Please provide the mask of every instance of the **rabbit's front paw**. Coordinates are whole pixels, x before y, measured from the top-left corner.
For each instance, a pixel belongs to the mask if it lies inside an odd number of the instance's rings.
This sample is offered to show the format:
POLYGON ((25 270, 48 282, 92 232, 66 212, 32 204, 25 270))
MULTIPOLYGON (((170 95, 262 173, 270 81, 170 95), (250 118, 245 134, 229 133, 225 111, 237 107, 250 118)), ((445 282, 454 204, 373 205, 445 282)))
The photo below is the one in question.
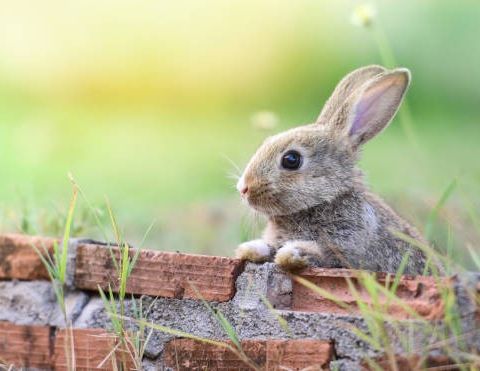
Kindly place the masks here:
POLYGON ((239 245, 235 252, 235 256, 240 259, 255 262, 264 262, 270 260, 271 256, 271 248, 264 241, 260 239, 249 241, 243 243, 239 245))
POLYGON ((302 241, 289 241, 277 251, 274 262, 285 270, 298 270, 308 266, 313 261, 318 260, 321 256, 321 252, 317 244, 313 241, 302 241))
POLYGON ((307 266, 308 264, 307 260, 301 256, 300 250, 291 243, 287 243, 277 251, 274 262, 282 268, 286 270, 290 270, 299 269, 307 266))

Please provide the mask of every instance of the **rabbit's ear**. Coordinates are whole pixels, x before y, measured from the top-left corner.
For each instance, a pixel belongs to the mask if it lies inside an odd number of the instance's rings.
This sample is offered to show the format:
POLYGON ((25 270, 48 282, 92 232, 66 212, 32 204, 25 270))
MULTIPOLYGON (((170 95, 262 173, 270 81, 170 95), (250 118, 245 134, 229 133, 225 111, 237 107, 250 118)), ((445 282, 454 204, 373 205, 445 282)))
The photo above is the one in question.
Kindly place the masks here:
POLYGON ((378 65, 369 65, 355 70, 344 77, 338 84, 330 97, 325 104, 321 112, 316 121, 319 124, 324 124, 329 122, 336 112, 355 91, 367 81, 386 71, 386 69, 378 65))
POLYGON ((411 79, 409 69, 400 68, 392 71, 386 72, 365 83, 357 92, 353 94, 345 104, 337 111, 336 115, 332 120, 332 126, 335 133, 349 136, 352 146, 357 147, 372 138, 384 129, 390 122, 396 113, 402 101, 411 79))

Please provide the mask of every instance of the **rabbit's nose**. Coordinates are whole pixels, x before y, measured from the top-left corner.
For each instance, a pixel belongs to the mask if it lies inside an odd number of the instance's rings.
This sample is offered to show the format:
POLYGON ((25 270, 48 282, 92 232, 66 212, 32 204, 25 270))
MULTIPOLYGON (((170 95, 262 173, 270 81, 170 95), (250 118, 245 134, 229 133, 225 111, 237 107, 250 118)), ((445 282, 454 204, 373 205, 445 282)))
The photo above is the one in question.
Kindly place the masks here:
POLYGON ((245 182, 243 177, 241 177, 238 182, 236 187, 239 192, 242 195, 240 196, 245 196, 248 192, 249 188, 247 184, 245 182))
POLYGON ((245 185, 244 187, 240 189, 240 192, 242 196, 245 196, 248 192, 248 188, 249 190, 248 186, 245 185))

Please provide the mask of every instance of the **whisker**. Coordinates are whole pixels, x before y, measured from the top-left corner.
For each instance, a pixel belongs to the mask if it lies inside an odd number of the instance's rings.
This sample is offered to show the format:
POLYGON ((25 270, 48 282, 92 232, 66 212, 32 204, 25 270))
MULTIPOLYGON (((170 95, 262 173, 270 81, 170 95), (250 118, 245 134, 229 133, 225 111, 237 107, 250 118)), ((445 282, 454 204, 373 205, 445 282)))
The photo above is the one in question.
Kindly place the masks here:
POLYGON ((226 155, 225 154, 221 154, 221 156, 229 162, 234 168, 239 175, 237 176, 240 177, 242 172, 242 171, 238 165, 231 159, 226 155))
POLYGON ((238 181, 240 178, 240 176, 234 173, 227 173, 226 176, 226 178, 231 179, 238 181))

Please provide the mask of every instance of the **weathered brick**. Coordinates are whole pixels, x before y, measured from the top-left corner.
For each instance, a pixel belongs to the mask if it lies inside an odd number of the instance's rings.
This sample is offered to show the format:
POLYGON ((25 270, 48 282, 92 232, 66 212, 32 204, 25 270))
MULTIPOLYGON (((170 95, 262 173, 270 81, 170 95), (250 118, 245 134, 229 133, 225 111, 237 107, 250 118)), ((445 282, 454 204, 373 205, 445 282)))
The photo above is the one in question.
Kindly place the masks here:
POLYGON ((15 279, 24 280, 49 279, 48 273, 37 253, 32 246, 35 246, 39 251, 44 252, 44 248, 50 255, 53 250, 53 244, 56 239, 42 237, 30 236, 15 234, 5 234, 0 236, 0 279, 15 279))
MULTIPOLYGON (((460 370, 461 368, 452 360, 446 356, 442 355, 429 355, 421 356, 417 354, 410 355, 395 355, 393 360, 386 355, 375 359, 362 361, 362 370, 377 370, 379 369, 387 371, 404 371, 433 369, 444 370, 460 370)), ((464 365, 465 368, 468 365, 464 365)))
MULTIPOLYGON (((191 339, 174 339, 166 344, 164 351, 164 360, 165 366, 173 368, 177 371, 182 370, 245 370, 251 370, 252 368, 236 354, 227 348, 205 343, 191 339)), ((247 340, 242 342, 242 348, 246 357, 252 362, 259 367, 264 367, 266 363, 266 342, 263 340, 247 340)), ((231 342, 227 342, 230 346, 235 347, 231 342)))
POLYGON ((104 370, 119 370, 122 365, 127 365, 122 369, 131 369, 133 364, 132 359, 128 351, 124 351, 118 344, 118 340, 115 335, 108 333, 102 329, 64 329, 58 331, 55 341, 54 355, 54 367, 56 371, 69 370, 73 368, 78 371, 97 369, 104 370))
MULTIPOLYGON (((359 281, 359 271, 344 269, 334 269, 310 268, 300 273, 299 276, 313 283, 331 294, 338 300, 348 305, 348 310, 342 307, 302 284, 293 275, 292 305, 291 310, 317 312, 325 312, 341 314, 358 313, 355 296, 349 288, 348 279, 353 283, 361 299, 366 303, 372 303, 371 297, 359 281)), ((438 287, 434 278, 425 276, 402 276, 395 294, 404 304, 400 304, 390 301, 386 310, 393 317, 402 319, 412 317, 405 309, 405 305, 424 318, 433 320, 442 318, 443 312, 443 305, 438 287)), ((378 273, 376 277, 378 282, 385 286, 394 282, 394 276, 378 273)), ((380 303, 387 303, 386 297, 380 295, 380 303)))
MULTIPOLYGON (((291 340, 245 340, 241 342, 242 348, 248 360, 242 359, 239 355, 227 348, 190 339, 175 339, 166 344, 164 352, 164 360, 165 366, 178 370, 202 370, 206 369, 217 370, 252 370, 251 365, 256 365, 259 369, 276 370, 325 369, 332 358, 333 352, 333 346, 331 342, 313 339, 291 340)), ((231 342, 226 343, 233 347, 231 342)))
MULTIPOLYGON (((235 281, 243 266, 241 260, 222 257, 218 257, 155 251, 149 250, 142 250, 139 255, 137 262, 127 282, 127 292, 134 294, 143 294, 155 296, 181 298, 201 298, 211 301, 227 301, 232 298, 235 292, 235 281)), ((98 285, 105 290, 110 283, 114 290, 118 290, 118 276, 108 247, 102 246, 85 244, 78 246, 75 277, 75 286, 84 289, 97 290, 98 285)), ((118 260, 119 252, 118 247, 112 247, 114 255, 118 260)), ((130 256, 135 255, 135 250, 130 249, 130 256)))
POLYGON ((322 370, 327 368, 333 356, 333 344, 329 341, 313 339, 301 339, 297 340, 267 340, 267 364, 266 368, 268 371, 287 370, 322 370))
POLYGON ((0 365, 4 365, 8 366, 13 365, 17 368, 30 368, 49 369, 51 366, 51 344, 50 327, 44 326, 35 326, 17 325, 6 322, 0 322, 0 365))

